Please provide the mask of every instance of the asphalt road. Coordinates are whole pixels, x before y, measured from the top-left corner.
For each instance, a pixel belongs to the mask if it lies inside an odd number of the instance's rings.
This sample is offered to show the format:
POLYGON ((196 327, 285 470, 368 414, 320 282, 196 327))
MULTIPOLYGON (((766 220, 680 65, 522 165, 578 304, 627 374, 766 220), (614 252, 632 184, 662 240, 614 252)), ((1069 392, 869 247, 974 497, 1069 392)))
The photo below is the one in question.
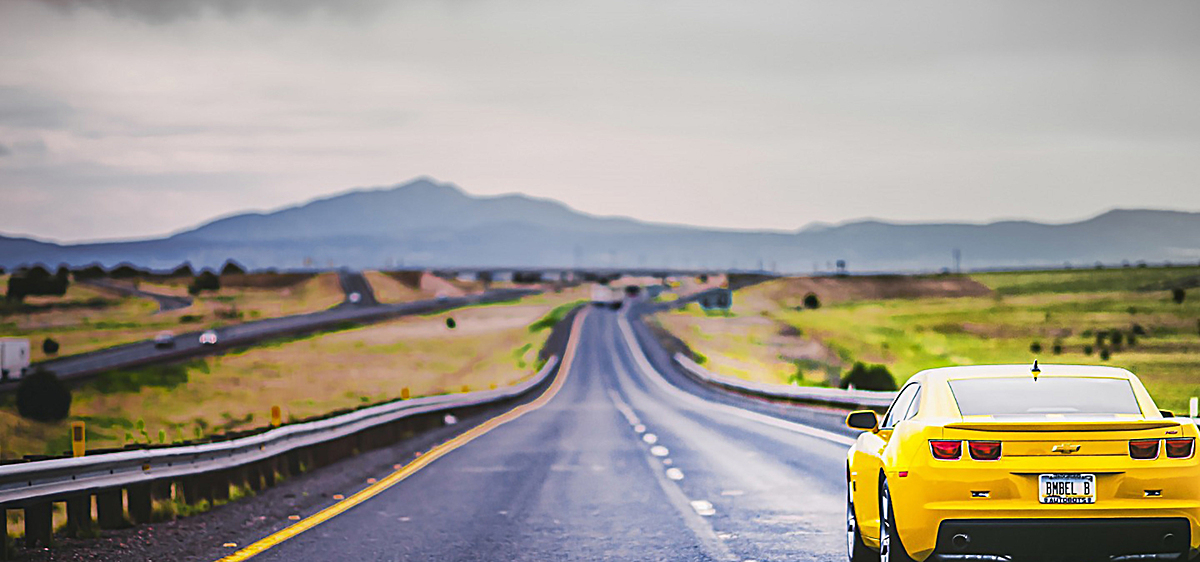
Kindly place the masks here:
POLYGON ((361 272, 356 271, 340 270, 338 273, 340 285, 345 295, 344 302, 339 306, 373 306, 379 304, 375 296, 372 288, 369 282, 361 272), (358 300, 353 300, 356 293, 358 300))
POLYGON ((193 299, 189 297, 185 297, 148 292, 132 286, 101 279, 81 281, 80 283, 123 295, 144 298, 153 300, 158 304, 160 312, 170 311, 185 308, 192 305, 193 299))
POLYGON ((785 406, 709 391, 679 373, 654 343, 638 344, 649 335, 637 323, 621 320, 632 311, 589 308, 560 371, 561 388, 540 407, 493 429, 458 447, 370 499, 252 558, 256 561, 333 560, 844 560, 844 488, 845 452, 849 439, 837 413, 795 406, 785 406))
MULTIPOLYGON (((248 345, 266 339, 336 327, 344 323, 367 323, 406 315, 436 312, 482 302, 494 302, 512 299, 531 294, 536 291, 521 289, 499 289, 476 295, 390 304, 340 306, 323 311, 248 322, 218 329, 219 346, 202 346, 198 340, 200 331, 177 334, 172 347, 157 348, 152 341, 144 341, 38 363, 57 374, 60 379, 68 380, 90 376, 110 369, 170 361, 217 352, 226 347, 248 345)), ((12 390, 18 386, 16 382, 0 384, 0 392, 12 390)))

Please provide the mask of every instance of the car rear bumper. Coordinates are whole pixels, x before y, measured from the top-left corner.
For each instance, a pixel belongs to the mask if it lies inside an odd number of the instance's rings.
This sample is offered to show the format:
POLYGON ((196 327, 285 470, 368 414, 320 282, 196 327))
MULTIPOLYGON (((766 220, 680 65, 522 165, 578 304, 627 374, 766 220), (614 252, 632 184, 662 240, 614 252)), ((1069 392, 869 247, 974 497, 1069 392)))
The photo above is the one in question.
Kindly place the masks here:
POLYGON ((1048 559, 1111 560, 1188 560, 1191 554, 1191 524, 1187 518, 1154 518, 1080 519, 975 519, 945 520, 939 525, 934 553, 928 560, 943 562, 963 561, 1048 559))

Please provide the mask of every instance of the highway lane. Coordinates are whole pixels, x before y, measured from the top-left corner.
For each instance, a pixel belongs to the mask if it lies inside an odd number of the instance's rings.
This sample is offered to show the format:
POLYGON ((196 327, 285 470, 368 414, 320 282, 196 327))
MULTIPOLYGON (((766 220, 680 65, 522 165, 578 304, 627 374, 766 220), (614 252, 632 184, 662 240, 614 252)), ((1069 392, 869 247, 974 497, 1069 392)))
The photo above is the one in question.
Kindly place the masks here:
POLYGON ((737 402, 711 402, 684 391, 651 369, 651 359, 629 345, 637 336, 619 318, 631 311, 590 308, 582 321, 570 362, 561 369, 562 387, 543 407, 495 428, 438 459, 392 487, 341 514, 262 553, 253 560, 600 560, 841 560, 844 556, 844 505, 845 437, 832 431, 806 431, 803 426, 736 407, 737 402))
MULTIPOLYGON (((402 303, 355 306, 339 306, 328 310, 236 324, 217 330, 220 344, 216 346, 203 346, 198 342, 199 331, 177 334, 173 347, 157 348, 152 341, 144 341, 38 363, 34 367, 43 366, 66 380, 85 377, 111 369, 170 361, 217 352, 229 346, 253 344, 264 339, 337 327, 344 323, 360 323, 373 322, 406 315, 437 312, 477 303, 503 301, 528 295, 537 291, 521 289, 499 289, 476 295, 402 303)), ((0 392, 12 390, 18 386, 16 382, 0 383, 0 392)))

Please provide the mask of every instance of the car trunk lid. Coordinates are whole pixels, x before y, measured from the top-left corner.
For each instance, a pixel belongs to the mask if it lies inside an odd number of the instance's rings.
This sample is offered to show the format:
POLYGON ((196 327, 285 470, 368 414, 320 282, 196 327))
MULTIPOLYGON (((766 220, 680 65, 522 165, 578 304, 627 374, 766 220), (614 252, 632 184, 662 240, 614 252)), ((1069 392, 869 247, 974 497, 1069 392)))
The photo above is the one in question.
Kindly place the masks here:
POLYGON ((945 425, 944 438, 968 441, 1002 441, 1004 457, 1071 456, 1129 456, 1129 440, 1177 437, 1182 434, 1180 422, 1168 419, 1160 420, 1130 419, 1096 419, 1072 420, 1047 416, 1036 419, 1004 420, 981 416, 973 416, 945 425))

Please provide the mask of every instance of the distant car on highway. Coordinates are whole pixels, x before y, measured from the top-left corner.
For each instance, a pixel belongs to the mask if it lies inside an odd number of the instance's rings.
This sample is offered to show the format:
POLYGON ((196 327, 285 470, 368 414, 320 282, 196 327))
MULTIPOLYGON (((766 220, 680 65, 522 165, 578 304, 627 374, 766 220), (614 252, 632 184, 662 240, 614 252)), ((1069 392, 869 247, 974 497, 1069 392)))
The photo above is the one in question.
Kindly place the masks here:
POLYGON ((199 337, 199 343, 202 345, 206 345, 210 346, 218 344, 218 336, 216 331, 212 330, 205 330, 199 337))
POLYGON ((174 346, 174 341, 175 337, 173 332, 168 331, 164 331, 158 333, 154 338, 154 344, 156 348, 169 348, 174 346))
POLYGON ((850 413, 848 426, 864 430, 847 455, 847 541, 851 561, 907 562, 913 560, 1189 560, 1200 546, 1200 462, 1195 455, 1197 428, 1193 420, 1159 410, 1137 376, 1121 368, 1057 365, 953 367, 924 371, 910 378, 882 419, 869 410, 850 413))
POLYGON ((348 301, 352 304, 356 304, 360 302, 362 298, 361 294, 357 292, 353 292, 348 295, 348 301))
POLYGON ((437 301, 444 301, 449 299, 449 295, 443 292, 438 292, 435 297, 437 301))

